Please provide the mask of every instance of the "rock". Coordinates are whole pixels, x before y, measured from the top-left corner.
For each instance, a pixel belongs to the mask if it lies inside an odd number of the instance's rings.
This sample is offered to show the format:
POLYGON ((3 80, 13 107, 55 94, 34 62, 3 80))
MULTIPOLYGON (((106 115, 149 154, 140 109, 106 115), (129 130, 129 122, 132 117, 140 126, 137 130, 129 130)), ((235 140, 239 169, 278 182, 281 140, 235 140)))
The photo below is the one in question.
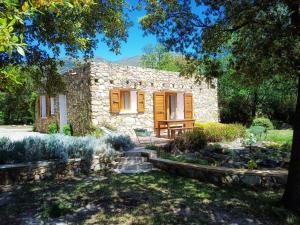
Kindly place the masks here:
POLYGON ((251 186, 256 186, 260 184, 261 184, 261 178, 258 176, 246 175, 242 177, 241 180, 243 183, 251 186))

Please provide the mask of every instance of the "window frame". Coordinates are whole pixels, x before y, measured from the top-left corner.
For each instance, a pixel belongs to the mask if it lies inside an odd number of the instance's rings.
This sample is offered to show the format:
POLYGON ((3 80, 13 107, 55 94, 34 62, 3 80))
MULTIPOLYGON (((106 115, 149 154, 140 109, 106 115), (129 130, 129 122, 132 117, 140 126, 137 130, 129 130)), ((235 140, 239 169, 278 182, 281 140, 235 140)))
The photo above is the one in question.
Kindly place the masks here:
POLYGON ((55 115, 55 98, 56 97, 52 96, 50 98, 50 115, 55 115))
POLYGON ((42 119, 46 119, 47 117, 47 106, 46 99, 46 95, 41 95, 40 98, 40 116, 42 119))
POLYGON ((131 111, 131 91, 135 89, 130 90, 132 89, 120 89, 120 113, 134 113, 132 112, 131 111), (124 93, 128 93, 128 108, 126 109, 124 108, 125 102, 125 98, 124 93))

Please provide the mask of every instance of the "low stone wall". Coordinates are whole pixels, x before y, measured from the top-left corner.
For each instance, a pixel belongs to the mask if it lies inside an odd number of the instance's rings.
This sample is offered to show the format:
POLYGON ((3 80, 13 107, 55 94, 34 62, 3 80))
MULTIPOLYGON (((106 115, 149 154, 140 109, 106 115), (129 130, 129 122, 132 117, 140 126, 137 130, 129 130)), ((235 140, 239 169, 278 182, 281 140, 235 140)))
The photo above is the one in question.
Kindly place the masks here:
POLYGON ((0 165, 0 185, 5 185, 25 183, 31 181, 35 181, 40 180, 46 178, 52 178, 78 175, 82 173, 87 173, 91 171, 95 171, 100 170, 102 165, 100 165, 98 156, 94 156, 94 158, 90 161, 79 159, 71 159, 66 162, 58 161, 43 161, 31 163, 27 163, 9 164, 0 165))
POLYGON ((236 169, 230 168, 209 166, 178 162, 159 158, 153 158, 149 157, 149 161, 157 168, 167 171, 167 172, 181 176, 197 179, 205 182, 209 182, 214 183, 220 185, 241 185, 252 186, 275 187, 283 187, 286 183, 288 172, 287 170, 258 170, 236 169))

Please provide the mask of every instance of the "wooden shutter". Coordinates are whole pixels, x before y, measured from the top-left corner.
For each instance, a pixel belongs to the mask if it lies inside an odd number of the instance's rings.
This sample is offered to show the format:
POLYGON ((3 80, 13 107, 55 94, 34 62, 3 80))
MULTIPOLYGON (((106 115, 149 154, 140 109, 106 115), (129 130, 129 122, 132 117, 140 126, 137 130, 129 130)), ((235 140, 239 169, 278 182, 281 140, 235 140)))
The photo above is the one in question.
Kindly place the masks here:
POLYGON ((142 91, 138 91, 137 94, 137 110, 139 113, 143 113, 145 110, 145 93, 142 91))
POLYGON ((46 115, 47 119, 49 117, 51 117, 51 109, 50 96, 48 95, 46 95, 46 115))
POLYGON ((36 109, 37 117, 39 118, 41 115, 41 107, 40 96, 38 96, 36 100, 36 109))
POLYGON ((120 103, 120 90, 114 89, 112 90, 110 90, 110 99, 111 113, 119 113, 120 111, 121 106, 120 103))
POLYGON ((185 119, 193 119, 193 97, 191 93, 185 93, 184 96, 184 111, 185 119))
POLYGON ((158 121, 161 120, 165 120, 166 118, 166 114, 165 97, 165 93, 163 92, 155 92, 154 95, 154 122, 155 128, 158 128, 158 121))

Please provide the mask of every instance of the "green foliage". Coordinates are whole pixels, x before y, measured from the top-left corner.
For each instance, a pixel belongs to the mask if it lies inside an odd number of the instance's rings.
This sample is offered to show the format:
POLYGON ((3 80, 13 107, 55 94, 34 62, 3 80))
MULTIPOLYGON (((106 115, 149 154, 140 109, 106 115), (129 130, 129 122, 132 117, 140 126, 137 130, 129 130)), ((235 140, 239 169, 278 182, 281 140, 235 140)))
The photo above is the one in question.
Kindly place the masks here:
MULTIPOLYGON (((98 38, 95 34, 101 34, 101 40, 114 52, 118 53, 120 49, 120 42, 127 40, 127 29, 131 25, 125 11, 128 5, 123 1, 107 0, 109 1, 74 0, 58 1, 1 1, 0 8, 0 53, 1 57, 0 68, 0 90, 7 90, 14 86, 18 85, 21 74, 11 72, 7 67, 10 66, 17 68, 26 61, 27 65, 39 68, 53 66, 49 64, 49 60, 53 61, 57 65, 56 59, 59 58, 61 49, 66 50, 66 55, 74 57, 79 55, 80 51, 87 58, 93 56, 93 49, 97 47, 98 38), (38 45, 35 43, 43 43, 43 45, 38 45), (47 45, 47 51, 44 49, 47 45), (73 18, 77 18, 75 22, 73 18)), ((54 73, 47 78, 56 80, 60 78, 54 73)), ((40 82, 44 81, 41 78, 40 82)))
POLYGON ((243 144, 247 146, 250 146, 250 150, 252 148, 252 144, 253 146, 257 141, 257 140, 254 134, 251 133, 247 135, 247 137, 243 139, 243 144))
POLYGON ((174 152, 178 151, 185 152, 198 152, 205 147, 206 147, 207 143, 207 139, 205 134, 204 133, 201 129, 195 129, 192 131, 188 131, 186 132, 181 136, 176 137, 173 141, 169 142, 164 148, 167 152, 174 152))
POLYGON ((253 160, 249 160, 247 163, 247 168, 251 170, 258 168, 257 167, 257 165, 255 161, 253 160))
POLYGON ((90 131, 90 135, 95 137, 98 138, 103 136, 104 134, 102 130, 100 129, 102 128, 95 128, 97 127, 93 128, 91 132, 90 131))
POLYGON ((56 122, 51 122, 48 126, 48 132, 49 134, 53 134, 58 133, 58 126, 56 122))
POLYGON ((113 148, 117 151, 127 151, 133 148, 135 145, 132 141, 130 137, 127 135, 109 135, 106 140, 106 143, 111 144, 113 148))
POLYGON ((56 134, 58 135, 53 135, 38 137, 27 137, 22 140, 12 141, 7 138, 0 138, 0 164, 9 163, 32 162, 44 160, 61 160, 65 161, 70 158, 79 158, 90 159, 95 154, 101 156, 101 160, 112 159, 115 155, 116 151, 124 150, 125 151, 131 149, 134 145, 130 138, 127 136, 120 135, 108 136, 104 136, 100 138, 88 137, 74 137, 56 134))
POLYGON ((252 126, 261 126, 266 128, 264 129, 270 130, 274 129, 274 127, 271 121, 270 120, 270 119, 263 117, 259 117, 261 118, 255 118, 252 123, 252 126))
POLYGON ((72 136, 73 135, 72 128, 70 124, 65 124, 63 127, 63 133, 68 136, 72 136))
POLYGON ((231 141, 235 140, 237 138, 241 138, 245 136, 246 132, 246 128, 243 126, 239 124, 225 124, 214 122, 200 123, 202 122, 196 122, 194 126, 198 127, 203 130, 204 134, 205 134, 208 141, 210 142, 231 141))
POLYGON ((15 87, 10 90, 6 90, 6 92, 0 92, 0 111, 2 115, 4 125, 5 124, 32 124, 34 120, 35 106, 36 94, 34 91, 34 85, 32 79, 29 78, 29 74, 25 71, 18 71, 20 76, 28 77, 26 79, 24 78, 19 85, 15 87))
POLYGON ((147 149, 151 150, 160 151, 161 149, 161 147, 159 146, 157 146, 153 144, 148 144, 144 147, 147 149))
POLYGON ((178 55, 175 55, 169 52, 168 52, 166 48, 159 44, 153 47, 150 43, 150 45, 145 46, 143 50, 144 52, 141 58, 141 65, 147 68, 157 69, 162 70, 178 72, 185 62, 183 57, 178 55))
POLYGON ((266 133, 267 131, 266 127, 262 126, 251 126, 249 130, 249 132, 255 135, 255 136, 260 138, 260 140, 263 136, 264 133, 266 138, 267 133, 266 133))

